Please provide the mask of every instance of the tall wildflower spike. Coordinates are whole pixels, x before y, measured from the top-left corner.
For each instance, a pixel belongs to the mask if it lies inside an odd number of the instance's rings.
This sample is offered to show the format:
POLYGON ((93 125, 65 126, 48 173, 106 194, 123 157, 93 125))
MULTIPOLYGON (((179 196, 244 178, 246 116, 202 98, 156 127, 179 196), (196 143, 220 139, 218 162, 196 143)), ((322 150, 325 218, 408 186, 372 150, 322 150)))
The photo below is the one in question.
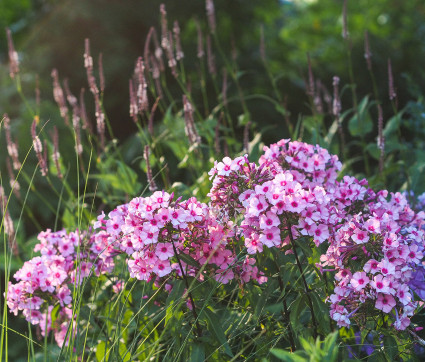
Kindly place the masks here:
POLYGON ((323 106, 321 94, 322 88, 322 84, 320 80, 318 78, 315 83, 315 88, 316 90, 314 98, 314 105, 316 109, 316 110, 319 114, 323 114, 323 106))
POLYGON ((339 84, 340 80, 339 77, 335 76, 333 78, 333 86, 334 94, 333 107, 332 112, 335 117, 336 121, 337 119, 338 133, 340 138, 341 146, 340 144, 341 150, 345 150, 345 138, 344 133, 342 127, 340 114, 341 112, 341 103, 339 93, 339 84))
POLYGON ((169 43, 168 41, 169 46, 166 49, 168 61, 168 66, 171 68, 173 76, 176 77, 178 76, 177 69, 177 67, 176 69, 177 64, 176 60, 174 56, 172 41, 172 36, 170 32, 169 34, 169 43))
POLYGON ((100 139, 100 146, 102 151, 104 150, 105 144, 105 116, 101 106, 100 101, 98 94, 96 94, 95 97, 95 113, 97 129, 97 132, 100 139))
POLYGON ((377 105, 378 109, 378 134, 377 145, 380 151, 379 166, 379 172, 382 173, 383 171, 384 162, 385 146, 385 137, 383 133, 383 113, 382 108, 380 104, 377 105))
POLYGON ((139 114, 142 114, 142 112, 148 110, 149 106, 147 92, 147 84, 144 73, 145 68, 143 60, 140 56, 137 61, 135 70, 135 74, 137 81, 137 92, 136 94, 139 114))
POLYGON ((153 31, 154 33, 154 29, 155 28, 151 27, 146 38, 144 46, 144 58, 147 64, 146 64, 148 68, 149 71, 152 71, 151 67, 149 65, 150 53, 149 49, 152 37, 153 31))
POLYGON ((39 162, 40 170, 42 176, 47 176, 47 165, 46 160, 43 154, 43 148, 42 143, 39 138, 36 132, 36 127, 37 123, 35 119, 32 124, 31 131, 31 133, 33 141, 33 147, 39 162))
POLYGON ((104 54, 100 53, 99 54, 98 60, 99 74, 100 90, 102 94, 104 93, 105 85, 105 81, 103 65, 103 55, 104 54))
POLYGON ((163 52, 159 42, 156 30, 153 28, 152 36, 154 36, 152 38, 154 42, 155 49, 154 54, 156 59, 158 63, 160 72, 163 72, 165 69, 164 63, 162 58, 163 52))
POLYGON ((57 175, 60 180, 64 176, 62 176, 59 159, 60 161, 59 144, 59 136, 58 131, 56 126, 54 126, 52 135, 53 141, 53 151, 51 156, 54 163, 57 171, 57 175))
POLYGON ((156 92, 157 92, 158 97, 163 98, 162 87, 161 88, 160 77, 160 70, 159 65, 155 57, 151 55, 150 58, 150 62, 152 66, 151 69, 152 76, 154 80, 156 92))
POLYGON ((212 50, 212 46, 211 39, 210 35, 207 35, 207 53, 208 69, 211 75, 216 76, 217 72, 216 71, 215 58, 214 54, 212 50))
POLYGON ((366 60, 368 70, 371 71, 372 69, 372 61, 371 63, 372 54, 370 48, 368 32, 366 31, 365 30, 364 37, 365 52, 364 56, 366 60))
POLYGON ((197 34, 197 57, 200 59, 204 57, 205 53, 204 51, 203 36, 201 28, 199 21, 196 20, 197 34))
POLYGON ((80 115, 82 122, 82 128, 89 131, 89 133, 92 133, 92 128, 90 123, 88 119, 85 103, 84 98, 85 90, 83 87, 80 92, 79 105, 80 111, 80 115))
POLYGON ((266 62, 266 52, 265 47, 264 30, 264 25, 262 24, 260 28, 260 55, 263 62, 266 62))
POLYGON ((216 27, 215 10, 213 0, 206 0, 206 12, 208 21, 209 29, 210 27, 210 31, 213 35, 216 31, 216 27))
POLYGON ((165 4, 161 4, 160 6, 161 20, 161 47, 167 50, 170 46, 169 41, 168 30, 167 13, 165 8, 165 4))
POLYGON ((133 80, 131 78, 129 81, 129 91, 130 105, 129 112, 130 116, 136 124, 137 120, 138 108, 137 102, 137 99, 135 95, 134 84, 133 80))
POLYGON ((88 84, 89 84, 90 91, 95 95, 99 93, 98 87, 97 87, 95 78, 93 74, 93 59, 90 54, 90 41, 86 37, 85 42, 84 64, 84 65, 86 69, 88 84))
POLYGON ((177 19, 174 23, 173 30, 175 43, 176 49, 176 57, 177 61, 178 61, 184 58, 184 53, 182 49, 180 34, 180 29, 177 19))
POLYGON ((12 168, 12 165, 10 161, 10 158, 6 158, 6 163, 9 176, 9 183, 13 192, 17 197, 19 199, 21 199, 20 190, 20 185, 17 179, 16 178, 12 168))
POLYGON ((13 164, 13 168, 18 171, 21 167, 21 163, 19 160, 18 150, 18 146, 17 143, 12 140, 12 138, 10 130, 10 120, 7 114, 4 114, 3 122, 5 129, 7 148, 9 156, 12 158, 13 164))
POLYGON ((9 212, 6 207, 7 207, 7 199, 3 188, 0 184, 0 201, 1 215, 2 213, 4 219, 3 222, 4 232, 8 237, 8 241, 9 247, 15 255, 19 255, 19 250, 18 250, 15 238, 15 232, 12 218, 11 217, 9 212))
POLYGON ((68 108, 66 104, 65 99, 64 93, 59 81, 59 77, 58 72, 56 69, 52 69, 51 75, 53 79, 53 91, 54 99, 58 105, 61 116, 64 120, 64 121, 67 126, 69 125, 69 121, 68 108))
POLYGON ((144 157, 146 162, 147 170, 147 177, 149 186, 149 190, 152 192, 154 192, 158 190, 158 188, 153 178, 152 171, 149 158, 150 152, 150 150, 149 145, 146 145, 144 149, 144 157))
POLYGON ((339 84, 340 80, 339 77, 335 76, 333 78, 333 86, 334 92, 333 103, 333 107, 332 112, 335 117, 339 117, 340 116, 341 108, 341 104, 339 94, 339 84))
POLYGON ((193 116, 193 109, 192 105, 185 94, 184 96, 183 94, 184 115, 185 121, 185 132, 189 140, 189 142, 192 146, 196 146, 200 145, 201 141, 201 139, 195 127, 193 116))
POLYGON ((342 19, 342 26, 343 24, 342 35, 343 39, 348 40, 349 38, 347 12, 347 0, 344 0, 343 4, 342 19))
POLYGON ((19 72, 19 59, 18 54, 15 49, 14 46, 12 37, 11 32, 9 28, 6 28, 7 38, 8 47, 9 67, 9 73, 11 78, 14 79, 15 77, 19 72))
POLYGON ((388 63, 387 61, 388 67, 388 84, 389 94, 389 98, 391 101, 395 99, 396 99, 397 96, 394 84, 392 69, 391 59, 388 58, 388 63))

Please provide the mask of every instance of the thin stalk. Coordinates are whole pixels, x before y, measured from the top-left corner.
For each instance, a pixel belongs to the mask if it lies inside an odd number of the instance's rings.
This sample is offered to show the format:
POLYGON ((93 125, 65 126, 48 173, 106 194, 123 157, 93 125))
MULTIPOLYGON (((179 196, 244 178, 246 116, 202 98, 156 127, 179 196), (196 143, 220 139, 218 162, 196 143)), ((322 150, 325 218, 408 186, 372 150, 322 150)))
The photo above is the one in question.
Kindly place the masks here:
POLYGON ((305 278, 303 269, 297 253, 295 241, 291 230, 291 225, 287 217, 288 223, 288 231, 292 247, 296 261, 297 266, 300 272, 309 306, 311 311, 313 326, 314 326, 313 333, 314 338, 316 339, 318 335, 318 331, 317 333, 318 327, 317 320, 314 312, 313 305, 310 295, 310 289, 307 283, 305 278))
POLYGON ((202 330, 199 323, 198 318, 197 312, 196 311, 196 307, 191 293, 189 288, 190 288, 188 281, 183 269, 178 253, 173 240, 172 241, 173 249, 175 254, 186 286, 188 295, 192 305, 192 312, 195 319, 196 326, 197 330, 197 338, 200 338, 202 335, 202 330))
MULTIPOLYGON (((293 335, 292 329, 292 325, 290 321, 288 308, 287 305, 285 297, 283 297, 284 318, 288 324, 288 335, 291 346, 292 353, 296 351, 296 347, 293 335)), ((279 270, 278 281, 279 285, 282 295, 285 293, 286 295, 285 287, 283 283, 283 281, 280 275, 280 266, 279 266, 276 261, 276 264, 279 270)))

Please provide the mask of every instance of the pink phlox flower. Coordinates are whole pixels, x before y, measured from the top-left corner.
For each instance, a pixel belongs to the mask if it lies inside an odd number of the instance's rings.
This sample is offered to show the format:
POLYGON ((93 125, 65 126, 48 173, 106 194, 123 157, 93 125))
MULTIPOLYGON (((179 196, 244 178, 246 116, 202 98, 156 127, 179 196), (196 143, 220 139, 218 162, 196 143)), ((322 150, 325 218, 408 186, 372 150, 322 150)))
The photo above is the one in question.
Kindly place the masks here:
POLYGON ((336 273, 334 277, 336 280, 340 282, 339 284, 340 286, 344 286, 348 285, 352 277, 352 273, 347 269, 342 269, 336 273))
POLYGON ((383 246, 385 248, 396 248, 399 246, 399 242, 395 233, 391 232, 387 233, 386 233, 384 237, 383 246))
POLYGON ((247 253, 250 254, 254 254, 258 252, 262 252, 263 250, 263 245, 259 239, 259 235, 255 233, 252 233, 250 237, 246 237, 245 240, 245 245, 247 249, 247 253))
POLYGON ((369 237, 367 232, 358 228, 356 228, 351 236, 351 237, 356 244, 363 244, 368 242, 369 241, 369 237))
POLYGON ((155 209, 168 207, 171 196, 170 194, 164 191, 155 191, 150 197, 152 204, 155 208, 155 209))
POLYGON ((367 286, 370 280, 367 276, 365 272, 356 272, 357 273, 354 273, 352 279, 351 277, 350 283, 352 286, 356 291, 360 291, 361 290, 367 286))
POLYGON ((265 213, 267 214, 261 214, 260 217, 260 228, 264 230, 271 229, 271 228, 279 226, 280 222, 280 221, 279 217, 275 214, 269 211, 265 213))
POLYGON ((51 277, 53 287, 54 286, 58 286, 62 284, 68 276, 66 272, 61 268, 55 267, 57 266, 52 265, 50 268, 50 273, 49 273, 51 277))
POLYGON ((140 233, 140 237, 143 242, 145 245, 154 244, 158 242, 158 231, 145 230, 145 229, 140 233))
POLYGON ((159 209, 157 214, 155 216, 159 223, 160 227, 164 227, 170 220, 170 210, 167 208, 163 208, 159 209))
POLYGON ((153 272, 155 273, 160 277, 162 277, 170 273, 171 273, 172 269, 169 261, 167 260, 159 260, 159 258, 155 264, 154 263, 153 272))
POLYGON ((24 309, 23 311, 23 315, 25 316, 27 321, 34 325, 40 324, 39 323, 42 318, 42 314, 39 310, 29 309, 24 309))
POLYGON ((368 273, 374 274, 380 271, 379 264, 379 262, 374 259, 369 259, 365 264, 363 268, 364 271, 368 273))
POLYGON ((224 157, 222 161, 222 162, 217 163, 217 164, 215 167, 219 176, 229 176, 232 171, 238 169, 238 165, 233 164, 232 159, 229 157, 224 157))
POLYGON ((56 295, 59 300, 60 304, 62 307, 71 303, 72 301, 71 292, 68 287, 64 286, 63 286, 57 291, 56 295))
POLYGON ((326 240, 329 236, 329 229, 327 225, 323 224, 320 224, 315 227, 313 225, 313 239, 316 245, 317 246, 326 240))
POLYGON ((248 211, 251 216, 258 216, 261 212, 265 211, 268 206, 268 204, 264 196, 262 195, 255 195, 253 198, 252 196, 249 203, 249 207, 248 211))
POLYGON ((390 293, 389 280, 382 275, 380 274, 374 276, 373 281, 370 282, 370 285, 379 293, 390 293))
POLYGON ((270 248, 275 247, 280 245, 281 241, 280 233, 280 229, 276 227, 274 227, 267 230, 264 230, 264 233, 260 235, 259 241, 263 244, 270 248))
POLYGON ((201 221, 203 218, 204 212, 201 206, 196 201, 196 199, 192 198, 188 200, 187 209, 188 213, 187 214, 186 221, 190 222, 201 221))
POLYGON ((396 303, 395 299, 390 295, 387 294, 383 294, 379 293, 375 304, 375 308, 381 310, 385 313, 389 314, 394 307, 395 307, 396 303))
POLYGON ((395 273, 395 265, 387 260, 385 259, 379 263, 379 265, 381 274, 385 275, 383 276, 388 276, 396 274, 395 273))
POLYGON ((412 298, 409 287, 405 284, 401 284, 397 290, 396 295, 400 302, 404 305, 406 305, 411 302, 412 298))
POLYGON ((246 190, 239 195, 238 199, 241 203, 243 207, 248 208, 249 206, 249 202, 252 195, 255 194, 253 190, 246 190))
POLYGON ((379 219, 375 217, 372 217, 368 219, 364 224, 365 229, 372 233, 374 233, 378 234, 381 232, 380 223, 379 219))
POLYGON ((409 247, 409 252, 407 256, 407 260, 408 262, 412 262, 418 265, 423 257, 423 253, 420 251, 418 251, 419 248, 417 244, 414 244, 409 247))
POLYGON ((187 221, 186 223, 187 215, 184 210, 179 208, 176 208, 170 211, 170 219, 173 226, 177 228, 184 229, 187 227, 187 221))
POLYGON ((306 207, 306 202, 296 195, 288 195, 286 199, 287 204, 286 205, 286 210, 290 212, 299 213, 306 207))
POLYGON ((231 269, 220 269, 216 271, 215 277, 216 281, 217 281, 223 284, 227 284, 232 280, 233 280, 235 276, 233 270, 231 269))
POLYGON ((172 245, 169 243, 158 243, 157 245, 156 243, 155 253, 161 261, 162 260, 166 260, 174 256, 174 253, 172 245))

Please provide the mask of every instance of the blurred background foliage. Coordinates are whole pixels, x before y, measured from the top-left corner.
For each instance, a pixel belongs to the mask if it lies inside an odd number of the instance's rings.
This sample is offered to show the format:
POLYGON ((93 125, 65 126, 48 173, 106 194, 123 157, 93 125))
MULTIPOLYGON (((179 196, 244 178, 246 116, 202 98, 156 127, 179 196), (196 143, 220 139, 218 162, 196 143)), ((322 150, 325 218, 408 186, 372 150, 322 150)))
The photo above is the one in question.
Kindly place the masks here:
MULTIPOLYGON (((378 164, 376 101, 382 104, 389 156, 395 161, 387 168, 397 176, 383 184, 391 190, 412 188, 419 193, 425 190, 421 159, 425 159, 423 143, 425 116, 423 98, 425 82, 422 60, 425 55, 425 4, 419 0, 369 0, 347 1, 348 40, 343 38, 343 0, 289 1, 265 0, 259 1, 215 0, 217 35, 221 45, 213 44, 217 73, 205 78, 205 84, 200 84, 200 63, 197 58, 197 23, 205 36, 209 33, 204 1, 191 0, 167 1, 113 0, 3 0, 0 5, 0 24, 11 29, 21 63, 21 79, 25 102, 8 76, 6 39, 4 31, 0 36, 0 107, 2 113, 8 113, 12 121, 12 132, 23 149, 29 149, 31 142, 29 124, 33 117, 27 106, 35 108, 35 88, 38 81, 41 92, 40 119, 48 122, 45 131, 47 135, 55 124, 59 128, 61 149, 73 149, 74 135, 65 127, 53 99, 51 70, 57 68, 61 81, 68 79, 71 92, 77 96, 82 88, 88 88, 85 70, 83 66, 84 38, 91 39, 91 53, 97 65, 98 54, 102 52, 106 84, 103 103, 114 133, 123 150, 123 160, 138 172, 134 162, 142 156, 142 143, 136 136, 137 128, 129 115, 128 81, 132 76, 137 57, 142 55, 146 36, 152 25, 160 33, 161 18, 159 8, 162 2, 166 6, 169 28, 176 19, 180 23, 187 85, 202 115, 214 114, 212 107, 222 100, 217 84, 222 84, 223 70, 227 65, 220 53, 230 59, 246 101, 249 119, 244 116, 246 112, 238 98, 238 90, 234 83, 228 83, 229 113, 235 127, 236 144, 241 145, 243 126, 251 120, 251 139, 259 131, 265 144, 289 137, 300 123, 302 128, 298 135, 308 142, 323 143, 315 130, 320 122, 326 129, 332 126, 332 78, 339 76, 343 110, 352 110, 341 123, 346 135, 349 164, 352 173, 373 178, 371 172, 378 164), (324 111, 318 118, 309 99, 307 86, 309 75, 308 54, 316 84, 320 84, 324 111), (353 99, 348 85, 352 86, 359 102, 364 99, 366 128, 360 132, 353 130, 353 99), (378 91, 373 94, 373 85, 365 62, 364 35, 367 30, 369 34, 373 71, 378 91), (388 97, 387 59, 391 59, 398 104, 392 104, 388 97), (413 177, 414 185, 406 183, 407 173, 414 169, 419 170, 413 177), (264 36, 266 67, 262 59, 261 40, 262 32, 264 36), (370 158, 368 169, 357 155, 370 158), (350 85, 350 61, 355 85, 350 85), (203 104, 201 95, 204 90, 207 100, 203 104), (362 143, 352 140, 361 135, 362 143), (402 165, 402 157, 411 163, 402 165), (392 119, 399 109, 399 119, 392 119)), ((176 152, 165 141, 162 150, 171 162, 168 179, 189 184, 193 178, 184 167, 175 167, 180 161, 176 152)), ((167 88, 174 107, 181 107, 182 89, 167 71, 167 88)), ((48 191, 51 185, 41 179, 36 190, 54 206, 58 196, 48 191)), ((33 210, 42 229, 56 216, 53 208, 45 211, 33 210)), ((168 117, 163 109, 155 115, 156 128, 162 129, 161 120, 168 117)), ((94 125, 94 102, 85 100, 94 125)), ((341 151, 337 141, 326 145, 334 153, 341 151)), ((63 152, 64 163, 74 162, 72 154, 63 152)), ((28 170, 33 169, 36 161, 32 154, 28 161, 28 170)), ((19 205, 10 204, 12 213, 19 214, 19 205)), ((0 165, 6 176, 5 160, 1 158, 0 165)), ((213 127, 217 120, 211 119, 206 127, 213 127)), ((170 128, 177 120, 172 118, 166 127, 170 128)), ((109 169, 105 166, 101 172, 106 173, 109 169)), ((144 184, 144 176, 137 179, 144 184)), ((70 174, 71 182, 77 178, 70 174)), ((382 178, 376 183, 382 186, 382 178)))

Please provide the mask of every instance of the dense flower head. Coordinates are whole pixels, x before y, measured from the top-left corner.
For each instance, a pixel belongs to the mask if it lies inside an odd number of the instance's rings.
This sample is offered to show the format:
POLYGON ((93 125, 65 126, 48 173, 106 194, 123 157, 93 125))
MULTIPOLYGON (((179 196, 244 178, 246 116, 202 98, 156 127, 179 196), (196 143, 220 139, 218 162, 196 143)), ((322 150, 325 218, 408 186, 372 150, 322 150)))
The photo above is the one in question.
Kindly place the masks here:
POLYGON ((415 213, 410 207, 405 197, 399 193, 388 194, 385 190, 374 194, 369 189, 367 193, 370 197, 362 209, 353 214, 348 214, 345 222, 338 223, 334 228, 327 253, 321 257, 322 267, 333 267, 336 271, 344 271, 347 277, 338 277, 339 272, 335 276, 335 291, 329 298, 331 305, 331 316, 339 326, 349 326, 351 322, 350 317, 360 321, 366 317, 375 315, 381 311, 390 316, 395 328, 402 330, 408 327, 412 316, 418 305, 418 301, 414 299, 416 285, 415 280, 420 277, 423 267, 422 263, 425 236, 424 231, 415 225, 423 223, 423 215, 415 213))
POLYGON ((275 165, 276 172, 280 172, 283 170, 290 170, 294 176, 294 179, 305 185, 311 184, 325 187, 334 183, 342 166, 336 155, 332 155, 325 149, 317 145, 316 146, 298 141, 291 141, 288 139, 283 139, 276 143, 269 146, 264 146, 264 153, 260 158, 259 165, 270 163, 275 165))
POLYGON ((16 315, 20 310, 31 324, 45 324, 47 314, 48 319, 54 304, 59 306, 59 314, 65 318, 62 324, 58 319, 55 337, 57 341, 62 341, 66 333, 70 319, 68 307, 72 304, 71 290, 73 285, 82 283, 84 279, 92 273, 98 276, 102 273, 111 272, 114 266, 113 258, 108 252, 107 235, 104 231, 98 233, 74 231, 68 233, 64 230, 53 232, 49 229, 38 234, 39 243, 34 247, 34 251, 40 252, 41 256, 37 256, 24 263, 23 267, 15 273, 14 278, 18 281, 15 285, 9 282, 7 294, 7 303, 10 310, 16 315))

